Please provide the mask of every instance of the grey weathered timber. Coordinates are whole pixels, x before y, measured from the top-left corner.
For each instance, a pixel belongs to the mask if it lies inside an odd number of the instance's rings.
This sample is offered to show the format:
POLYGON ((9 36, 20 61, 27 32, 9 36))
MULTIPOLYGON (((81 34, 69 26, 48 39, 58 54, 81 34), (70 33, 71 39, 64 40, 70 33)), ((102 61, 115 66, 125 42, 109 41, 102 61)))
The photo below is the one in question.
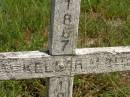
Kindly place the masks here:
POLYGON ((76 53, 74 51, 74 50, 76 47, 76 39, 78 32, 79 19, 80 11, 80 0, 52 0, 52 13, 51 24, 51 28, 49 34, 49 51, 51 55, 68 55, 76 53))
POLYGON ((73 83, 73 77, 69 76, 61 76, 57 77, 53 77, 49 79, 49 84, 48 85, 49 87, 48 90, 49 88, 48 93, 48 97, 72 97, 73 83))
POLYGON ((36 51, 29 52, 14 52, 4 53, 0 53, 0 80, 18 79, 25 79, 36 78, 51 77, 63 75, 70 75, 70 74, 69 68, 71 64, 67 64, 66 62, 71 61, 71 57, 65 56, 50 56, 44 52, 36 51), (66 61, 67 60, 69 61, 66 61))
MULTIPOLYGON (((76 43, 76 39, 78 32, 79 21, 80 9, 80 0, 52 0, 52 14, 51 23, 51 27, 49 35, 49 53, 52 55, 74 55, 75 53, 76 43)), ((71 77, 71 75, 67 76, 58 76, 54 78, 50 78, 49 81, 48 93, 48 97, 72 97, 73 83, 73 77, 71 77), (61 86, 60 84, 60 88, 57 87, 59 87, 59 82, 63 84, 61 86), (68 84, 71 83, 71 85, 68 84), (60 77, 60 79, 58 78, 60 77)), ((68 66, 69 64, 71 65, 70 61, 65 60, 68 63, 64 64, 64 67, 68 66)), ((70 58, 72 61, 71 57, 70 58)), ((63 63, 58 63, 61 64, 63 63)))
POLYGON ((130 47, 106 47, 102 48, 90 48, 78 49, 76 50, 76 54, 75 58, 72 59, 72 69, 71 74, 75 74, 73 75, 80 74, 97 73, 114 72, 119 71, 123 71, 130 70, 130 47))
MULTIPOLYGON (((27 79, 36 78, 51 77, 56 77, 61 80, 62 78, 60 77, 66 77, 67 80, 68 78, 68 76, 72 76, 81 74, 98 73, 112 72, 121 71, 130 70, 130 47, 109 47, 105 48, 91 48, 77 49, 75 50, 76 54, 75 56, 51 56, 43 52, 38 51, 20 52, 14 52, 0 53, 0 80, 20 79, 27 79)), ((68 81, 73 79, 70 78, 68 81)))

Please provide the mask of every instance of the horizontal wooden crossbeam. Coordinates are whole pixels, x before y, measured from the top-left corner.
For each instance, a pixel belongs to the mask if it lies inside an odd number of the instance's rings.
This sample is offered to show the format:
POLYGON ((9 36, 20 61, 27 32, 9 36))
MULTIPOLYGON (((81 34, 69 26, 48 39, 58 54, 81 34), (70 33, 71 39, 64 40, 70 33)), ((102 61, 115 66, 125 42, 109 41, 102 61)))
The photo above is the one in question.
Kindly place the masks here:
POLYGON ((6 80, 15 79, 13 80, 21 79, 40 78, 46 77, 65 76, 71 76, 80 74, 97 73, 111 72, 122 71, 130 70, 130 47, 126 46, 128 47, 114 47, 94 48, 89 48, 77 49, 75 50, 76 54, 72 56, 51 56, 44 52, 38 51, 17 52, 10 52, 0 53, 0 80, 6 80))

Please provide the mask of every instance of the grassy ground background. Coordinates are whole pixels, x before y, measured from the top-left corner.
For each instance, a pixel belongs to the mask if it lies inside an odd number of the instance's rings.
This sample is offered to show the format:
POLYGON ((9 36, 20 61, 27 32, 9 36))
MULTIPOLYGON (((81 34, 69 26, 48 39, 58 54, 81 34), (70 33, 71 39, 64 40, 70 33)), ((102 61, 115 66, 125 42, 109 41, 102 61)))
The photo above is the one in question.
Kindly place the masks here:
MULTIPOLYGON (((0 52, 12 51, 35 50, 47 49, 47 40, 48 34, 47 36, 48 31, 50 15, 50 0, 0 0, 0 52)), ((100 46, 102 47, 107 46, 130 45, 130 0, 82 0, 81 9, 80 23, 79 32, 78 47, 96 47, 100 46)), ((74 88, 74 92, 73 97, 130 97, 130 77, 128 72, 120 72, 122 73, 100 74, 96 75, 94 74, 78 76, 75 77, 74 88)), ((44 97, 45 92, 46 88, 44 79, 32 79, 34 80, 11 81, 0 81, 0 97, 44 97)))

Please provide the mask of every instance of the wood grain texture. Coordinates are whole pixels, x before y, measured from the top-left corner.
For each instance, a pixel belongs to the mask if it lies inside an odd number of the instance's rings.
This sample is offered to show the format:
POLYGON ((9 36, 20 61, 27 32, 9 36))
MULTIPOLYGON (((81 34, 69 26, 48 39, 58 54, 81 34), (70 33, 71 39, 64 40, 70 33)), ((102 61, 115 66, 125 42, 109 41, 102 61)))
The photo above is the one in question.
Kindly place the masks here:
POLYGON ((91 48, 77 49, 76 51, 76 55, 78 56, 73 57, 72 68, 71 74, 78 74, 76 75, 80 74, 97 73, 114 72, 119 71, 123 71, 130 70, 130 47, 106 47, 102 48, 91 48))
POLYGON ((65 63, 68 62, 70 60, 71 63, 71 57, 65 56, 66 57, 60 56, 55 56, 57 57, 50 56, 44 52, 36 51, 29 52, 16 52, 0 53, 0 80, 6 80, 15 79, 13 80, 20 79, 26 79, 37 78, 50 77, 64 75, 70 75, 70 66, 68 65, 72 65, 69 63, 65 63))
MULTIPOLYGON (((73 55, 75 54, 76 43, 76 39, 78 32, 79 19, 80 11, 80 0, 52 0, 52 12, 51 25, 51 29, 49 35, 49 53, 52 55, 73 55)), ((48 92, 48 96, 46 97, 72 97, 73 83, 73 77, 69 76, 59 76, 52 78, 50 78, 48 79, 49 83, 48 92)), ((69 65, 69 74, 71 70, 72 60, 71 56, 70 57, 71 60, 67 61, 67 60, 64 62, 68 62, 63 66, 65 67, 69 65)), ((61 62, 60 63, 61 65, 61 62)))
POLYGON ((76 55, 74 56, 51 56, 43 52, 38 51, 22 52, 16 52, 0 53, 0 80, 6 80, 15 79, 13 80, 22 79, 40 78, 47 77, 53 77, 66 76, 70 76, 82 74, 95 73, 101 73, 110 72, 123 71, 130 70, 130 47, 110 47, 106 48, 92 48, 76 49, 76 55))
POLYGON ((76 47, 76 39, 78 32, 79 19, 80 11, 80 0, 52 0, 52 13, 51 24, 51 28, 49 34, 49 51, 51 55, 67 55, 76 53, 74 51, 74 50, 76 47))
POLYGON ((49 85, 48 90, 49 88, 48 93, 47 97, 72 97, 73 83, 73 77, 69 76, 60 76, 58 77, 53 77, 49 79, 49 84, 48 87, 49 85))

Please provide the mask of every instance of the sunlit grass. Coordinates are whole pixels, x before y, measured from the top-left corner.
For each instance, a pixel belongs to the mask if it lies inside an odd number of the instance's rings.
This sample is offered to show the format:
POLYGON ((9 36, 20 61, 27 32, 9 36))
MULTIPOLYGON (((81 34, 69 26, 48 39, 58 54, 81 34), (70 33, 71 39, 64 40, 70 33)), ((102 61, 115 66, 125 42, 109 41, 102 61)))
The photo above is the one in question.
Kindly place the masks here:
POLYGON ((0 17, 0 51, 9 51, 26 50, 45 49, 47 48, 45 44, 47 44, 47 33, 50 16, 50 2, 47 0, 1 0, 0 17))
POLYGON ((113 46, 130 45, 130 0, 82 0, 82 4, 81 9, 82 12, 80 18, 80 25, 79 32, 78 47, 92 47, 113 46))

